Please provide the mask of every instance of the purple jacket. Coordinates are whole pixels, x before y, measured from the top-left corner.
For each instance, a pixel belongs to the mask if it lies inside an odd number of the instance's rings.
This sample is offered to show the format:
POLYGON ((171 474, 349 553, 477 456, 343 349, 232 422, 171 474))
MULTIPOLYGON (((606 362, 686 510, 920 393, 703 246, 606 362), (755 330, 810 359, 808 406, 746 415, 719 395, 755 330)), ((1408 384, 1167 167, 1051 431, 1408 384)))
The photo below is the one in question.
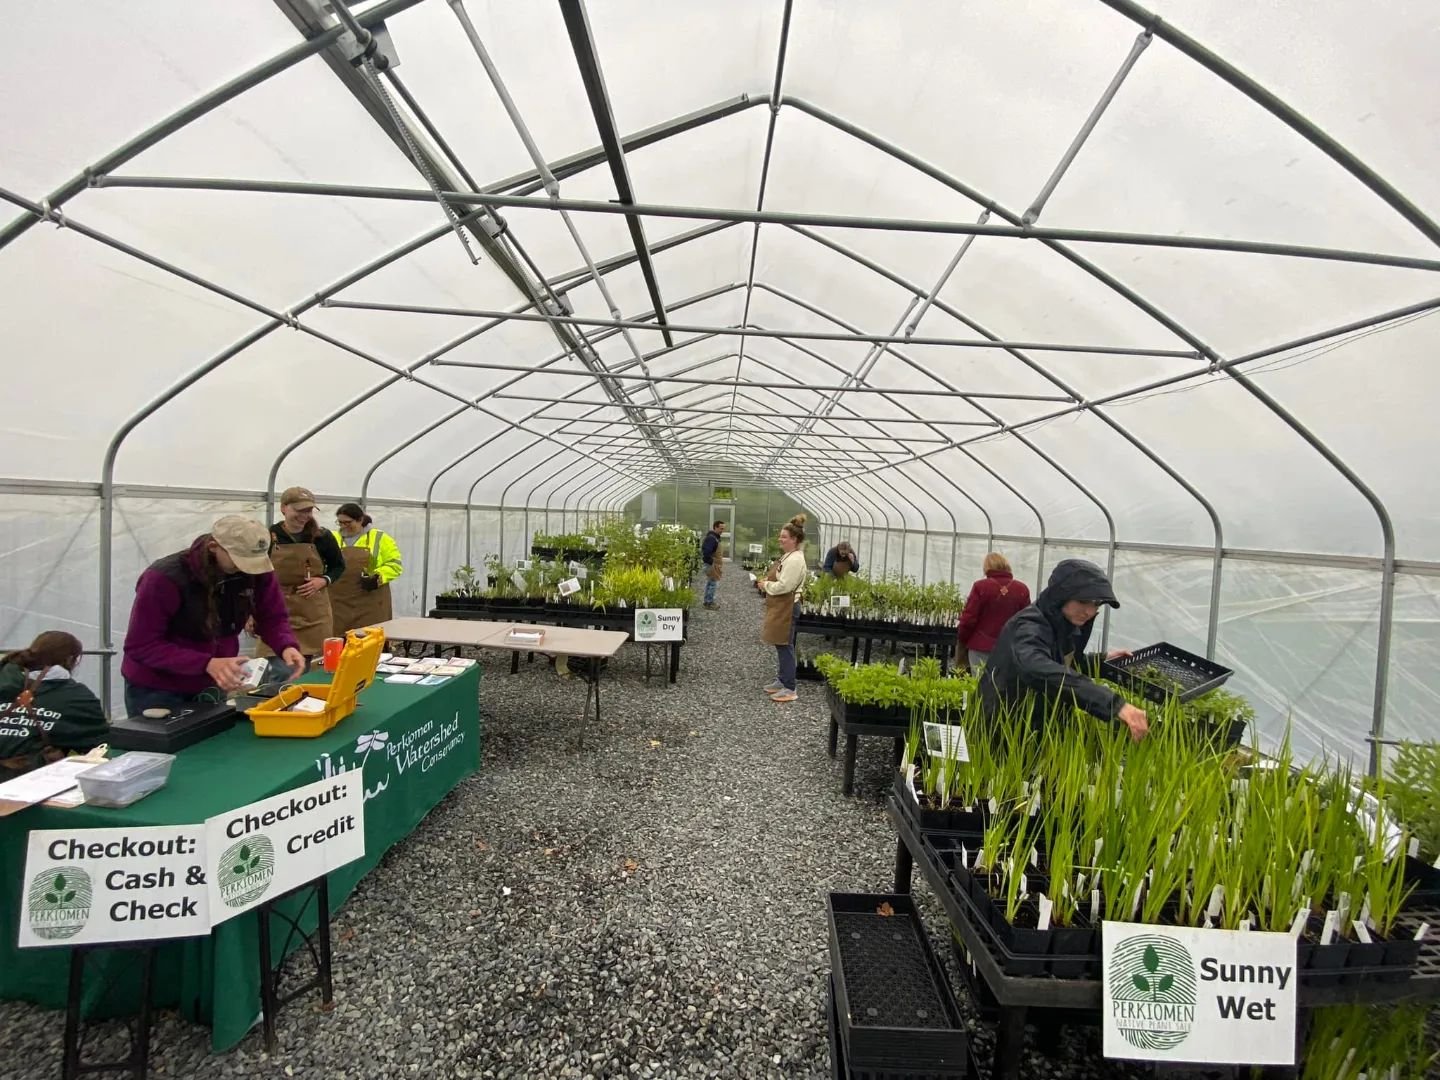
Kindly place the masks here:
POLYGON ((195 695, 215 685, 205 668, 212 658, 239 655, 239 633, 252 616, 258 637, 277 654, 297 645, 275 574, 219 576, 213 583, 206 581, 208 535, 198 537, 187 550, 160 559, 144 571, 138 580, 123 649, 122 674, 127 681, 146 688, 195 695))

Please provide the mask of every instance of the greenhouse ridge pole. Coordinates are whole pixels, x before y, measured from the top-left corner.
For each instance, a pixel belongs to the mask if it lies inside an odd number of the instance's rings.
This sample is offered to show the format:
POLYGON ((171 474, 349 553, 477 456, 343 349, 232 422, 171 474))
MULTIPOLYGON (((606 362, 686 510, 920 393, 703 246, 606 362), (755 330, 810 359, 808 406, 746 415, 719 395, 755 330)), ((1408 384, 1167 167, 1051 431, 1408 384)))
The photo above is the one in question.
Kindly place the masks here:
MULTIPOLYGON (((710 221, 727 221, 895 232, 991 236, 1014 239, 1216 251, 1440 271, 1440 260, 1380 252, 1215 237, 1017 225, 998 225, 928 219, 884 218, 831 214, 776 211, 752 211, 721 207, 639 203, 626 206, 596 200, 549 198, 447 190, 440 193, 446 200, 503 208, 508 207, 621 216, 630 215, 710 221)), ((225 191, 375 199, 395 201, 433 201, 435 196, 428 189, 304 182, 126 175, 93 176, 92 186, 225 191)))

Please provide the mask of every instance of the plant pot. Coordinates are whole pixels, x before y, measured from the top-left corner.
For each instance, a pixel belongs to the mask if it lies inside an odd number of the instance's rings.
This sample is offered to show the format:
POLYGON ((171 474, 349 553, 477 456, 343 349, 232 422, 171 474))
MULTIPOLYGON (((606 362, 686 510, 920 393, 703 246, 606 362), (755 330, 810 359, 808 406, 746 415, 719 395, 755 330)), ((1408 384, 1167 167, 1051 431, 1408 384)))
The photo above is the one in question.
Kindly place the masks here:
POLYGON ((1050 973, 1057 978, 1068 979, 1095 978, 1099 976, 1099 959, 1098 936, 1083 915, 1077 912, 1074 924, 1067 927, 1057 927, 1052 930, 1051 949, 1052 956, 1067 958, 1053 960, 1049 965, 1050 973))
POLYGON ((1406 856, 1405 879, 1407 885, 1413 886, 1413 890, 1405 903, 1404 908, 1440 905, 1440 869, 1423 860, 1410 856, 1406 856))
POLYGON ((910 778, 905 772, 897 770, 894 786, 899 806, 917 825, 922 833, 939 832, 965 836, 978 837, 982 835, 988 820, 988 814, 984 807, 978 805, 971 809, 954 807, 943 810, 931 808, 923 803, 910 778))
POLYGON ((1406 936, 1403 931, 1385 942, 1383 965, 1391 970, 1380 976, 1379 981, 1389 983, 1406 982, 1415 972, 1419 959, 1422 943, 1411 936, 1406 936))
POLYGON ((1024 899, 1017 908, 1013 922, 1006 919, 1004 908, 997 903, 995 913, 997 934, 1003 947, 1001 962, 1005 974, 1020 977, 1037 977, 1047 974, 1047 964, 1043 958, 1050 953, 1054 930, 1038 930, 1038 907, 1034 901, 1024 899))
POLYGON ((1346 957, 1344 968, 1345 973, 1340 978, 1341 985, 1358 985, 1373 981, 1381 981, 1382 975, 1377 969, 1384 968, 1387 944, 1385 941, 1360 942, 1351 942, 1346 957), (1357 972, 1351 969, 1366 969, 1357 972))
POLYGON ((1342 939, 1337 939, 1326 945, 1319 944, 1318 938, 1322 923, 1318 918, 1312 916, 1307 925, 1306 937, 1298 945, 1297 960, 1305 985, 1320 988, 1333 987, 1340 984, 1342 970, 1346 965, 1351 943, 1342 939))

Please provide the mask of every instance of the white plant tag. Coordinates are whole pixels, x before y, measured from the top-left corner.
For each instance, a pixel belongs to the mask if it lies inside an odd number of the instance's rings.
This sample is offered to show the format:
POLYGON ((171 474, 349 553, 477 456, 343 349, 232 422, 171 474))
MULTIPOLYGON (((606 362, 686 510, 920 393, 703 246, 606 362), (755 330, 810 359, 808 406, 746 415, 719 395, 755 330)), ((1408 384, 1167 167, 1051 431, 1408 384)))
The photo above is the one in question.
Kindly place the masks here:
POLYGON ((1416 931, 1414 935, 1414 940, 1419 941, 1424 940, 1430 928, 1429 923, 1422 923, 1416 931))
POLYGON ((1440 856, 1438 856, 1433 863, 1432 866, 1437 869, 1440 869, 1440 856))
POLYGON ((1131 917, 1133 922, 1138 913, 1144 886, 1143 880, 1140 884, 1137 884, 1132 901, 1131 910, 1131 917))
POLYGON ((1044 931, 1049 930, 1053 911, 1053 902, 1043 892, 1038 899, 1039 912, 1038 925, 1039 930, 1044 931))
POLYGON ((664 579, 663 587, 665 591, 674 591, 675 586, 673 577, 667 575, 664 579))
POLYGON ((533 569, 533 560, 522 558, 517 560, 516 565, 517 570, 526 571, 533 569))
POLYGON ((1320 944, 1325 945, 1331 944, 1338 930, 1339 922, 1339 912, 1331 909, 1326 915, 1320 937, 1320 944))
POLYGON ((996 799, 993 796, 988 799, 988 808, 991 816, 998 814, 998 804, 996 799))
POLYGON ((557 587, 559 595, 567 597, 580 591, 581 586, 577 578, 572 578, 561 581, 557 587))
POLYGON ((512 576, 511 581, 515 588, 523 592, 527 587, 526 581, 524 575, 521 571, 517 570, 512 576))
POLYGON ((1353 865, 1353 872, 1359 872, 1365 861, 1365 856, 1362 854, 1355 857, 1353 865))
POLYGON ((1212 917, 1207 914, 1203 921, 1202 928, 1205 929, 1212 929, 1214 925, 1212 917))
POLYGON ((1077 876, 1076 888, 1077 892, 1082 893, 1085 891, 1085 887, 1087 880, 1087 875, 1082 872, 1077 876))
POLYGON ((1241 921, 1238 928, 1241 931, 1247 932, 1251 930, 1252 926, 1252 921, 1250 917, 1247 917, 1241 921))
POLYGON ((1352 925, 1356 934, 1357 940, 1363 943, 1372 943, 1373 940, 1366 925, 1359 920, 1353 920, 1352 925))
POLYGON ((1206 911, 1207 915, 1212 918, 1218 918, 1221 913, 1224 897, 1224 889, 1223 885, 1217 884, 1213 889, 1211 895, 1206 911))
POLYGON ((1099 888, 1091 891, 1089 918, 1092 925, 1098 925, 1101 899, 1099 888))
POLYGON ((1102 849, 1103 847, 1104 841, 1103 837, 1096 840, 1094 847, 1094 852, 1092 862, 1098 867, 1102 849))
POLYGON ((1308 920, 1308 907, 1301 906, 1291 924, 1290 931, 1292 936, 1298 938, 1302 935, 1308 920))
POLYGON ((1020 891, 1020 895, 1023 897, 1029 895, 1028 879, 1026 874, 1022 873, 1019 875, 1020 891))
POLYGON ((1413 858, 1419 858, 1419 837, 1412 837, 1409 844, 1408 851, 1408 855, 1413 858))
POLYGON ((985 861, 985 852, 983 846, 977 851, 974 867, 977 870, 988 867, 985 861))
POLYGON ((1338 916, 1340 922, 1344 922, 1349 921, 1349 915, 1351 907, 1351 895, 1347 892, 1341 892, 1338 897, 1336 908, 1338 916))
POLYGON ((844 594, 838 594, 831 597, 831 605, 836 609, 848 609, 851 605, 851 596, 844 594))
POLYGON ((1039 856, 1037 847, 1032 845, 1030 852, 1030 865, 1038 868, 1039 856))
POLYGON ((1367 892, 1362 903, 1358 918, 1359 922, 1368 926, 1372 923, 1371 914, 1371 899, 1369 893, 1367 892))
POLYGON ((1035 817, 1039 812, 1041 808, 1041 791, 1037 788, 1032 797, 1029 812, 1030 817, 1035 817))
POLYGON ((926 747, 931 755, 937 755, 944 762, 960 762, 970 760, 964 731, 961 727, 927 722, 924 725, 924 736, 926 747))
POLYGON ((961 855, 961 863, 962 867, 969 868, 970 865, 969 860, 968 851, 965 845, 962 843, 960 847, 961 855))

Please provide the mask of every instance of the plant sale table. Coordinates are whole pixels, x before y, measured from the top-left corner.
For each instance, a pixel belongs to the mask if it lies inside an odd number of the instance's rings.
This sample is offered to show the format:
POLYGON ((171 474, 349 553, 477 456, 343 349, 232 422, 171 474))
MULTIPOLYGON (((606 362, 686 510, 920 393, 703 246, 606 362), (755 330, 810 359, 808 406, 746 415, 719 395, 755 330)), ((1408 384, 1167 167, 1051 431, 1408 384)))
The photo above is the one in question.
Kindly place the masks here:
POLYGON ((851 662, 870 663, 873 644, 916 644, 941 659, 942 672, 947 671, 955 643, 956 628, 947 626, 915 627, 870 623, 816 615, 798 614, 795 621, 795 633, 814 634, 837 638, 849 637, 853 640, 851 662), (861 660, 861 642, 865 644, 861 660))
POLYGON ((589 720, 593 697, 595 720, 600 716, 600 661, 611 659, 630 638, 625 632, 552 625, 458 619, 401 617, 381 624, 388 641, 427 644, 437 648, 459 646, 502 650, 512 653, 512 674, 518 670, 519 654, 539 651, 584 661, 586 696, 578 738, 582 747, 584 730, 589 720), (518 628, 544 630, 544 638, 539 644, 509 640, 510 631, 518 628))
MULTIPOLYGON (((1075 1017, 1078 1023, 1098 1018, 1102 1002, 1102 985, 1099 980, 1006 975, 992 930, 979 925, 981 920, 970 899, 958 897, 949 884, 947 868, 932 857, 914 820, 902 810, 893 794, 886 798, 886 811, 897 833, 894 893, 910 893, 913 869, 917 866, 945 910, 953 928, 974 962, 974 972, 998 1006, 999 1020, 991 1080, 1019 1080, 1028 1010, 1075 1010, 1089 1015, 1075 1017)), ((1299 983, 1298 1004, 1302 1010, 1329 1005, 1440 998, 1440 942, 1432 938, 1423 946, 1414 976, 1401 982, 1368 981, 1352 985, 1316 987, 1299 983)), ((1440 924, 1440 913, 1419 911, 1405 914, 1402 925, 1428 920, 1432 926, 1440 924)))
MULTIPOLYGON (((435 686, 374 684, 362 693, 357 712, 318 738, 259 738, 244 718, 233 729, 178 752, 166 786, 122 810, 83 805, 72 809, 37 807, 0 819, 0 995, 0 999, 29 1001, 57 1009, 66 1005, 70 950, 62 946, 16 949, 23 908, 27 836, 32 829, 106 828, 195 824, 238 807, 340 774, 361 773, 365 790, 365 857, 332 872, 328 880, 330 909, 334 913, 391 846, 404 839, 448 792, 480 767, 479 667, 435 686)), ((208 936, 173 941, 158 948, 154 986, 155 1008, 175 1008, 188 1018, 212 1026, 212 1047, 218 1052, 239 1043, 261 1012, 256 914, 253 910, 217 925, 208 936)), ((86 974, 83 1010, 96 1016, 107 984, 116 979, 110 1000, 133 1013, 139 977, 115 954, 92 955, 86 974)), ((295 918, 305 902, 303 896, 279 903, 280 913, 295 918)), ((305 934, 314 932, 317 914, 312 904, 300 921, 305 934)), ((314 674, 301 681, 325 681, 314 674)))

